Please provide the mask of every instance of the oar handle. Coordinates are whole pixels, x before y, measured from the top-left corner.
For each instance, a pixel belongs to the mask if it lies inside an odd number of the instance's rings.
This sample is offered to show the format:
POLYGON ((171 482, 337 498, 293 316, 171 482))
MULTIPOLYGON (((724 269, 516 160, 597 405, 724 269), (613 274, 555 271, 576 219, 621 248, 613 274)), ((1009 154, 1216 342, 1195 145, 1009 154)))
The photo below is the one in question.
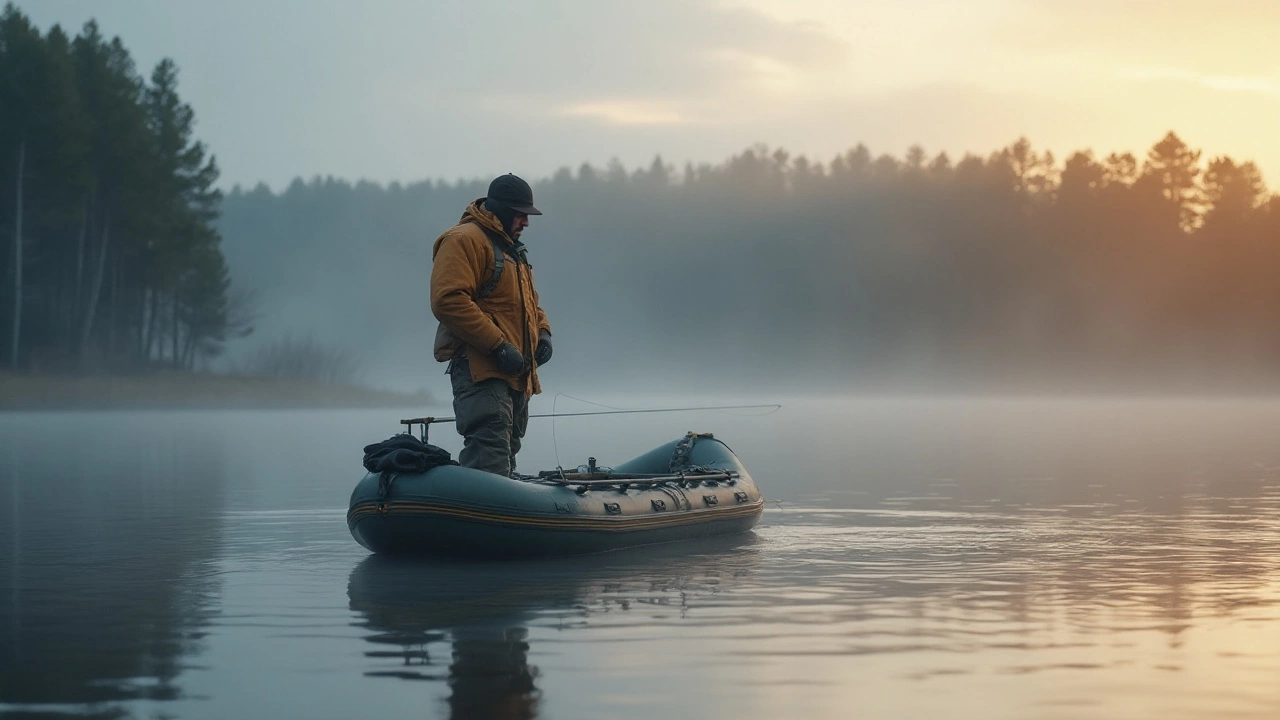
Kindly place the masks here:
POLYGON ((450 417, 444 417, 438 418, 430 416, 425 417, 405 419, 400 420, 400 424, 404 425, 427 424, 432 424, 440 422, 451 422, 456 420, 456 418, 450 417))
POLYGON ((457 419, 453 417, 446 417, 438 418, 431 416, 426 416, 415 418, 403 419, 399 422, 405 426, 405 433, 412 435, 414 425, 421 425, 420 440, 425 444, 428 440, 428 429, 431 424, 442 422, 451 422, 457 419))

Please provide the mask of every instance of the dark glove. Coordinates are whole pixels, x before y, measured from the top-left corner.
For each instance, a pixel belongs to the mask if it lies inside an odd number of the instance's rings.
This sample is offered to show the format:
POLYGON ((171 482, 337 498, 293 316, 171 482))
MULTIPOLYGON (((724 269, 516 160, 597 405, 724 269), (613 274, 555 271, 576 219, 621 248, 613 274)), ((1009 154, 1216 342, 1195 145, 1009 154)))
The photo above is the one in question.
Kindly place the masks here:
POLYGON ((499 371, 506 375, 516 376, 523 372, 526 366, 525 359, 515 345, 509 342, 503 342, 492 354, 499 371))
POLYGON ((535 360, 539 366, 547 364, 552 357, 553 351, 550 334, 545 331, 540 331, 539 336, 539 341, 535 353, 535 360))

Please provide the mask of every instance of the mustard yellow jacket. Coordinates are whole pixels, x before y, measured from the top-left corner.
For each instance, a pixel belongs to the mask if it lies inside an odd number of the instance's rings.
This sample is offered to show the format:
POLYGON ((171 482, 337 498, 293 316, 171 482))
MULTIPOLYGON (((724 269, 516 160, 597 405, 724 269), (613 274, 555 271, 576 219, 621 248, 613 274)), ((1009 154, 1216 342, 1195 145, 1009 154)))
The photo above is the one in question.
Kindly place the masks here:
POLYGON ((540 305, 531 268, 513 258, 515 247, 496 215, 485 209, 482 198, 471 203, 464 212, 458 224, 443 233, 434 243, 430 293, 432 312, 447 333, 438 332, 434 358, 442 362, 463 355, 468 358, 472 379, 477 382, 492 378, 502 378, 514 389, 532 395, 540 392, 534 357, 540 331, 550 332, 550 325, 540 305), (528 363, 527 369, 518 376, 503 375, 490 354, 504 342, 510 342, 519 348, 528 363), (513 250, 504 261, 504 268, 497 285, 487 296, 477 299, 477 294, 489 281, 494 269, 493 245, 484 232, 484 227, 495 233, 513 250))

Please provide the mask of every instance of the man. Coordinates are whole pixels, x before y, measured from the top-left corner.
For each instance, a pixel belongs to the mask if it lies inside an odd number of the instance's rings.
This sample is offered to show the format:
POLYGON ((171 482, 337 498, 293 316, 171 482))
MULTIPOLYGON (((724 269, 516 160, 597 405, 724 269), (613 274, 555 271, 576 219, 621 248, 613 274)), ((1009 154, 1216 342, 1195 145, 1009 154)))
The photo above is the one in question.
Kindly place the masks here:
POLYGON ((511 173, 493 179, 486 196, 470 203, 458 224, 443 233, 434 244, 430 294, 432 312, 439 321, 434 351, 436 360, 448 363, 457 429, 465 444, 457 459, 461 465, 505 476, 515 473, 515 460, 528 424, 528 398, 540 392, 536 368, 547 363, 552 355, 550 326, 538 299, 521 234, 529 224, 529 216, 542 214, 534 205, 530 184, 511 173))

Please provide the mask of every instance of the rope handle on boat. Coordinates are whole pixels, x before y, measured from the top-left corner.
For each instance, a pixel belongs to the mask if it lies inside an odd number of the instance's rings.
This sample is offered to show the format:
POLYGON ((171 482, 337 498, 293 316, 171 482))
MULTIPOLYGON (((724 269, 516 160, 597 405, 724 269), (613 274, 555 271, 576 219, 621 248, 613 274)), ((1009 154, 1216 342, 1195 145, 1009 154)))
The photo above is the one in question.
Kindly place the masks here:
POLYGON ((703 471, 675 473, 634 473, 616 474, 612 471, 589 473, 565 472, 558 470, 541 471, 537 477, 542 480, 551 479, 561 479, 573 483, 605 481, 612 482, 651 482, 687 480, 694 480, 698 481, 714 479, 718 480, 739 478, 739 472, 730 470, 708 470, 703 471))
POLYGON ((630 474, 623 476, 614 476, 610 473, 585 474, 581 473, 563 473, 553 470, 540 473, 535 482, 562 487, 571 487, 579 494, 583 494, 589 490, 602 488, 613 489, 623 492, 634 486, 638 489, 646 489, 657 486, 670 485, 678 485, 686 487, 696 487, 704 483, 714 483, 724 481, 729 485, 734 485, 740 474, 735 471, 720 471, 693 473, 659 474, 630 474))

